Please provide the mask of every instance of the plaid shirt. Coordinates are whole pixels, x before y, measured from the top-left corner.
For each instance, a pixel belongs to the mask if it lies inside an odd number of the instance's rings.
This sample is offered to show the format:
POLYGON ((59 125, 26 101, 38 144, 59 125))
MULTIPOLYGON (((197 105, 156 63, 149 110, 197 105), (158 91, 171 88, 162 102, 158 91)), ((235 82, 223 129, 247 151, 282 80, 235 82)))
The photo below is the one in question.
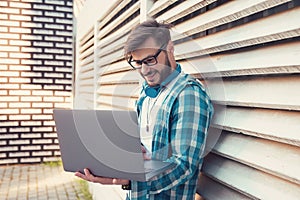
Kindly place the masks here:
MULTIPOLYGON (((206 135, 213 112, 213 108, 209 98, 202 85, 189 75, 181 73, 177 81, 170 90, 170 92, 166 97, 162 105, 158 111, 156 121, 153 131, 152 150, 152 159, 166 160, 177 163, 175 167, 151 179, 151 181, 143 182, 131 181, 131 200, 138 200, 153 199, 157 200, 180 199, 185 199, 192 200, 195 196, 198 176, 202 165, 205 143, 206 139, 206 135)), ((142 112, 142 103, 146 96, 143 92, 137 102, 137 113, 142 112)))

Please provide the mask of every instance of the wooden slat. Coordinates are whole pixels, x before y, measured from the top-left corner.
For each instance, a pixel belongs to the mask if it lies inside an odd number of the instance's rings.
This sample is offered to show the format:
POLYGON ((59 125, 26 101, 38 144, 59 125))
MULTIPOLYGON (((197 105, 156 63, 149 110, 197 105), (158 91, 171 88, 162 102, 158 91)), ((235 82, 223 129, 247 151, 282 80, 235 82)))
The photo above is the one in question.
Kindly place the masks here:
POLYGON ((175 40, 179 39, 183 37, 192 35, 218 26, 223 25, 254 14, 259 12, 276 6, 291 1, 291 0, 244 0, 242 4, 238 1, 230 1, 227 3, 203 14, 201 16, 187 20, 183 23, 177 25, 176 30, 182 34, 178 35, 173 39, 175 40))
POLYGON ((256 109, 232 107, 228 107, 225 109, 219 110, 216 106, 216 114, 212 126, 225 130, 263 138, 288 144, 294 145, 300 147, 300 117, 299 112, 286 111, 280 110, 256 109))
POLYGON ((137 98, 139 94, 140 89, 141 89, 139 85, 137 84, 121 84, 117 85, 103 85, 98 88, 97 93, 97 94, 101 96, 102 95, 106 95, 117 94, 118 96, 129 97, 133 97, 137 98))
POLYGON ((176 2, 178 0, 159 0, 155 2, 152 7, 149 11, 150 12, 148 12, 150 16, 152 16, 156 14, 162 10, 166 8, 176 2))
MULTIPOLYGON (((263 47, 252 49, 246 51, 226 53, 222 54, 196 58, 180 61, 185 72, 191 74, 197 75, 201 73, 203 77, 209 78, 214 77, 225 77, 247 75, 277 74, 298 73, 300 72, 300 44, 299 40, 294 42, 291 42, 263 47)), ((175 49, 176 52, 176 46, 175 49)))
POLYGON ((97 98, 97 103, 100 104, 111 105, 113 107, 129 110, 133 110, 134 109, 135 101, 137 99, 131 99, 115 96, 106 96, 102 95, 97 98))
POLYGON ((139 8, 140 3, 139 1, 136 3, 123 13, 106 26, 103 28, 101 28, 100 33, 98 36, 100 38, 104 37, 104 36, 110 32, 120 24, 124 20, 117 20, 120 19, 126 19, 135 12, 140 9, 139 8))
POLYGON ((124 72, 132 70, 132 67, 130 66, 129 65, 125 60, 121 60, 121 61, 110 64, 103 66, 98 70, 98 74, 101 75, 106 75, 108 74, 120 72, 124 72))
POLYGON ((84 49, 81 51, 79 57, 81 61, 82 59, 83 61, 84 57, 86 57, 90 56, 94 54, 94 46, 90 46, 89 48, 85 49, 84 49))
POLYGON ((85 34, 81 37, 79 45, 82 46, 86 43, 87 43, 88 39, 93 36, 94 32, 94 30, 92 26, 86 33, 87 34, 85 34))
POLYGON ((123 59, 124 57, 124 53, 123 49, 120 49, 116 51, 111 53, 111 54, 101 57, 99 57, 99 62, 97 64, 98 67, 104 66, 109 64, 123 59))
POLYGON ((212 99, 220 104, 236 106, 253 107, 290 110, 296 110, 300 111, 300 76, 296 75, 290 75, 292 76, 272 77, 259 77, 255 78, 233 79, 226 79, 217 81, 211 80, 206 81, 207 86, 210 90, 212 99), (214 92, 214 88, 219 89, 224 87, 224 97, 221 96, 219 90, 215 91, 214 92))
MULTIPOLYGON (((208 5, 212 3, 218 1, 216 0, 201 0, 203 1, 195 0, 191 0, 187 1, 183 1, 182 3, 171 9, 169 9, 164 13, 156 18, 159 21, 165 21, 169 23, 171 23, 185 16, 203 8, 208 5)), ((150 11, 150 15, 152 14, 150 11)))
POLYGON ((300 195, 300 189, 299 185, 293 183, 276 177, 253 168, 221 157, 210 154, 210 155, 206 157, 203 166, 203 171, 205 175, 210 177, 219 182, 237 191, 254 199, 282 199, 297 200, 300 195))
POLYGON ((104 84, 118 82, 123 83, 121 82, 128 83, 134 83, 139 82, 139 77, 140 75, 135 71, 127 71, 129 72, 121 73, 116 73, 103 76, 99 77, 97 82, 100 84, 104 84))
POLYGON ((106 12, 103 16, 104 16, 103 18, 98 20, 99 22, 98 26, 99 30, 98 28, 99 31, 109 20, 113 19, 113 17, 125 7, 131 0, 119 0, 115 2, 114 5, 112 5, 110 9, 107 11, 106 12))
POLYGON ((219 32, 215 34, 181 43, 175 46, 177 50, 176 57, 177 59, 181 59, 213 53, 219 52, 245 47, 251 46, 259 44, 291 38, 300 36, 300 24, 297 22, 300 17, 300 8, 296 8, 291 10, 268 17, 255 22, 248 23, 234 28, 219 32))
POLYGON ((203 174, 201 174, 201 176, 199 178, 197 192, 206 200, 250 200, 251 198, 241 194, 239 192, 235 191, 228 187, 217 182, 212 179, 211 179, 203 174))
POLYGON ((287 180, 296 184, 300 184, 300 171, 298 170, 300 163, 300 148, 293 146, 285 144, 262 139, 248 136, 248 137, 241 134, 237 134, 227 133, 224 132, 220 137, 218 141, 213 150, 213 152, 220 155, 231 159, 268 173, 281 178, 287 180))

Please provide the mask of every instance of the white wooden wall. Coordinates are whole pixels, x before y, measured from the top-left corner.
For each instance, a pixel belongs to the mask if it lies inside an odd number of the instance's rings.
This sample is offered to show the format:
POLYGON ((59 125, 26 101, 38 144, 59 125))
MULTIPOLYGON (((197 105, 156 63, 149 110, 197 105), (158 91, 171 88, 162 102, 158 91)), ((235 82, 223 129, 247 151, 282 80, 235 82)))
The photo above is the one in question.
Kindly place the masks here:
POLYGON ((148 16, 174 24, 173 36, 176 58, 183 66, 184 71, 193 75, 206 84, 216 107, 216 111, 209 137, 208 146, 212 148, 211 152, 206 156, 199 184, 198 191, 205 199, 220 199, 224 200, 243 199, 300 199, 300 75, 300 0, 193 0, 177 1, 173 0, 141 1, 117 0, 82 38, 78 38, 79 48, 79 60, 77 67, 76 91, 75 102, 84 102, 84 107, 95 109, 134 109, 134 102, 138 96, 139 77, 137 73, 131 70, 123 57, 123 47, 129 30, 148 16))

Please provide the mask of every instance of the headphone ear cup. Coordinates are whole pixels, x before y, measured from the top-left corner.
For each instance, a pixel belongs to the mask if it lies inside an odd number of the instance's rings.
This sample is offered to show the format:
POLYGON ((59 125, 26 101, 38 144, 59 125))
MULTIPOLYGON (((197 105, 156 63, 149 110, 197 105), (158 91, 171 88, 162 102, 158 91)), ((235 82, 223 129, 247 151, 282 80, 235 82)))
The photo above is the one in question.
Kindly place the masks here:
POLYGON ((146 95, 152 98, 155 98, 158 94, 160 90, 161 87, 160 86, 154 87, 150 87, 147 85, 144 89, 146 95))

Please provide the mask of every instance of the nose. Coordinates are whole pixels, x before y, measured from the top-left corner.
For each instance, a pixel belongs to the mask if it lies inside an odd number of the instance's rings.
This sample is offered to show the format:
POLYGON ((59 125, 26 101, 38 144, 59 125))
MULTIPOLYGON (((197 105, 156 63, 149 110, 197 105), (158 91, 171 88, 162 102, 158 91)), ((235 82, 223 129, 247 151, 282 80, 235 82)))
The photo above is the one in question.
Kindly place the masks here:
POLYGON ((143 75, 147 75, 149 73, 150 69, 146 64, 142 63, 141 67, 140 71, 141 69, 141 74, 143 75))

